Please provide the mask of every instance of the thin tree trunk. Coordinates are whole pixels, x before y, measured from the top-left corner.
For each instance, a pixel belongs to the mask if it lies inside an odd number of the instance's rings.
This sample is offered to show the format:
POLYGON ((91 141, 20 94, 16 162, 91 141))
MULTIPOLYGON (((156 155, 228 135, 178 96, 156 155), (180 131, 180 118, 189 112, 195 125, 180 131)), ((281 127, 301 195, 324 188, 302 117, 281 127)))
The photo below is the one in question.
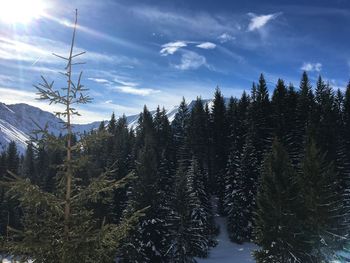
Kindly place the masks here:
POLYGON ((70 104, 71 98, 71 94, 72 61, 73 51, 77 22, 77 11, 76 9, 75 17, 75 21, 73 34, 70 51, 67 68, 67 78, 68 76, 67 85, 67 105, 66 109, 67 119, 66 125, 67 133, 67 151, 66 156, 67 160, 66 183, 65 207, 64 212, 64 232, 67 242, 69 239, 69 223, 71 211, 71 199, 72 177, 72 152, 71 143, 72 137, 71 114, 70 104))

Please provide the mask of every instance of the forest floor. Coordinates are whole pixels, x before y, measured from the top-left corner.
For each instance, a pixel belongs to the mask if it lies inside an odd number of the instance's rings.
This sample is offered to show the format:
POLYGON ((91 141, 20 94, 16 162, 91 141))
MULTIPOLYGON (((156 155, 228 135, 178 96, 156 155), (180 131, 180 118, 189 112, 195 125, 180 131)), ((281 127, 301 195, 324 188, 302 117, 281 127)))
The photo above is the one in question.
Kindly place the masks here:
MULTIPOLYGON (((254 257, 253 259, 252 253, 257 247, 256 245, 251 243, 247 243, 240 245, 234 243, 230 241, 227 230, 227 218, 219 216, 216 212, 215 219, 215 224, 219 227, 220 231, 219 235, 216 238, 218 242, 218 245, 210 250, 208 258, 204 259, 196 259, 198 263, 250 263, 255 262, 254 257)), ((212 201, 213 205, 214 211, 216 210, 217 199, 214 197, 212 201)))

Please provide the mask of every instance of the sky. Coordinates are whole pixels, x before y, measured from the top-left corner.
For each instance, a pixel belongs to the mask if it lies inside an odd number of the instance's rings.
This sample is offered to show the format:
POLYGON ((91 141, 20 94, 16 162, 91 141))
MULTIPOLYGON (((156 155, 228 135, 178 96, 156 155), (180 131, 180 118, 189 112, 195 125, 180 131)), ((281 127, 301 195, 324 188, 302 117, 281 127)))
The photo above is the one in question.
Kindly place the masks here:
POLYGON ((78 27, 75 52, 87 51, 79 60, 87 63, 75 67, 75 78, 83 71, 82 81, 94 99, 92 103, 81 108, 82 116, 73 120, 78 123, 86 123, 110 118, 112 111, 118 116, 124 113, 128 115, 139 113, 145 103, 151 111, 159 105, 168 109, 178 104, 184 96, 188 102, 200 96, 204 99, 211 98, 218 85, 225 97, 240 96, 244 90, 249 91, 262 72, 271 91, 279 78, 298 87, 302 71, 307 71, 313 84, 320 74, 334 88, 344 89, 350 77, 350 1, 344 0, 322 1, 281 1, 273 0, 267 1, 255 0, 251 1, 167 0, 99 0, 0 0, 0 101, 8 104, 27 103, 52 112, 59 107, 38 101, 34 84, 39 83, 41 74, 55 83, 57 89, 64 86, 63 78, 58 72, 64 69, 64 62, 51 54, 68 55, 72 31, 71 24, 74 17, 74 9, 78 9, 78 27), (15 1, 18 20, 12 13, 11 6, 15 1))

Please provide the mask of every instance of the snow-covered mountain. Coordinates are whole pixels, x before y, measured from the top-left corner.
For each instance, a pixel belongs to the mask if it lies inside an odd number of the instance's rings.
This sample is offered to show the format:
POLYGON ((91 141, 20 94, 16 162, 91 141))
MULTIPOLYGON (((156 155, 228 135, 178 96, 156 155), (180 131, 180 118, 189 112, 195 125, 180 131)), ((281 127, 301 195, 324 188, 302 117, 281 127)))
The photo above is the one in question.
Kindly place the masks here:
MULTIPOLYGON (((49 132, 58 135, 63 132, 61 120, 51 113, 42 110, 38 108, 24 103, 7 105, 0 102, 0 151, 7 147, 8 143, 12 141, 16 141, 19 151, 23 153, 26 148, 27 142, 30 138, 34 130, 38 130, 38 126, 44 128, 47 123, 49 132)), ((85 131, 89 131, 98 127, 102 122, 99 121, 87 124, 74 124, 74 132, 82 133, 85 131)), ((140 114, 134 114, 136 115, 126 116, 129 128, 136 127, 139 115, 140 114)), ((167 117, 171 123, 174 119, 179 106, 177 105, 167 110, 167 117)), ((204 103, 208 103, 211 107, 212 101, 210 100, 203 100, 204 103)), ((193 107, 195 100, 188 104, 190 109, 193 107)), ((155 110, 150 112, 154 115, 156 111, 155 110)))
MULTIPOLYGON (((49 132, 57 135, 62 132, 62 121, 53 114, 23 103, 19 104, 7 105, 0 102, 0 150, 6 147, 10 141, 15 141, 20 152, 24 151, 26 147, 26 142, 28 141, 34 130, 38 130, 38 126, 43 128, 47 123, 49 132)), ((80 125, 74 125, 74 130, 77 132, 87 131, 98 127, 100 121, 88 124, 80 125)))

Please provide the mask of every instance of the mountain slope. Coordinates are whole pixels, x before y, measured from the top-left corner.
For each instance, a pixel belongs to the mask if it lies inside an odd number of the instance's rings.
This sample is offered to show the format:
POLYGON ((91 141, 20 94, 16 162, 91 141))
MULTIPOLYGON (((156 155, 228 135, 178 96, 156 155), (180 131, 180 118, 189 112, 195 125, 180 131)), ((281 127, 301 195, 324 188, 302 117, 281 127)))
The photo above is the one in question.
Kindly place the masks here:
MULTIPOLYGON (((38 126, 43 128, 47 123, 49 132, 58 135, 63 132, 62 125, 62 121, 53 114, 42 110, 38 108, 24 103, 7 105, 0 102, 0 151, 6 148, 9 142, 14 141, 17 143, 18 149, 22 153, 26 150, 27 142, 33 134, 33 131, 37 130, 38 126)), ((100 125, 100 121, 87 124, 75 124, 73 130, 76 132, 81 133, 95 129, 100 125)), ((127 116, 128 128, 136 128, 138 120, 139 114, 134 114, 136 115, 127 116)), ((179 106, 177 105, 166 111, 166 115, 171 123, 174 119, 179 106)), ((189 104, 189 110, 193 107, 195 101, 191 101, 189 104)), ((203 100, 203 102, 212 105, 212 100, 203 100)), ((156 111, 155 110, 150 112, 154 115, 156 111)), ((225 99, 227 103, 229 99, 225 99)))
MULTIPOLYGON (((58 135, 62 132, 62 121, 53 114, 32 106, 25 104, 19 104, 7 105, 3 103, 0 103, 0 149, 4 149, 10 141, 15 141, 20 152, 24 151, 26 147, 26 143, 33 135, 33 131, 38 130, 38 126, 44 128, 47 123, 49 132, 58 135)), ((83 125, 74 125, 74 130, 77 132, 87 131, 98 127, 100 121, 83 125)))

